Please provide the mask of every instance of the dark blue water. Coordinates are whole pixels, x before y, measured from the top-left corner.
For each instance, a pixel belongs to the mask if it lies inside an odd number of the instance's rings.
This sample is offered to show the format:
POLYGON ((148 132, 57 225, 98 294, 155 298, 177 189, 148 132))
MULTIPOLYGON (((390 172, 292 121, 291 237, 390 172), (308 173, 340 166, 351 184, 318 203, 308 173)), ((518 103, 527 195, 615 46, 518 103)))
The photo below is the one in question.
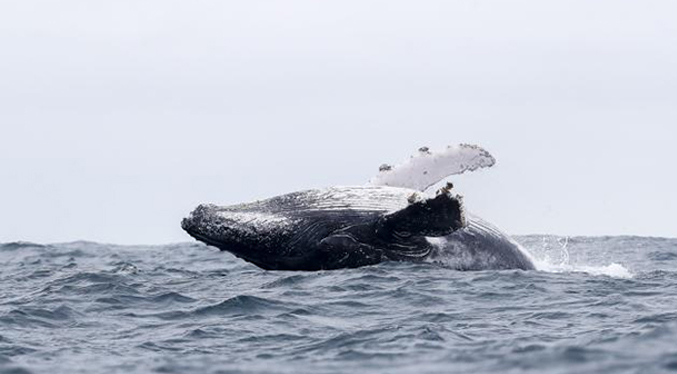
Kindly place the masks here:
POLYGON ((0 372, 25 373, 147 373, 444 373, 448 372, 499 373, 523 372, 546 373, 596 372, 605 373, 644 373, 677 371, 677 240, 633 237, 571 238, 533 236, 517 238, 541 260, 541 271, 505 271, 459 272, 428 264, 390 263, 359 269, 302 273, 264 271, 198 243, 131 247, 82 242, 48 245, 17 243, 0 245, 0 372))

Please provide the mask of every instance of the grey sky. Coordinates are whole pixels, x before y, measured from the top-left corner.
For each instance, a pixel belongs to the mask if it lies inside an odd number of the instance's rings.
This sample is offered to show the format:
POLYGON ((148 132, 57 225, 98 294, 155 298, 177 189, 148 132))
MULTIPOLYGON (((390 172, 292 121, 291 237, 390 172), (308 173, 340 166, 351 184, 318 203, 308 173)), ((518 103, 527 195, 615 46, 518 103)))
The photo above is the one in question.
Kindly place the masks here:
POLYGON ((454 180, 468 207, 511 233, 616 234, 676 236, 677 186, 673 163, 677 158, 677 2, 667 1, 366 1, 118 1, 112 2, 3 0, 0 6, 0 241, 23 240, 46 242, 82 239, 123 243, 157 243, 187 240, 178 221, 200 202, 235 203, 307 188, 365 183, 384 162, 398 162, 422 145, 437 147, 462 142, 479 143, 498 157, 496 168, 454 180))

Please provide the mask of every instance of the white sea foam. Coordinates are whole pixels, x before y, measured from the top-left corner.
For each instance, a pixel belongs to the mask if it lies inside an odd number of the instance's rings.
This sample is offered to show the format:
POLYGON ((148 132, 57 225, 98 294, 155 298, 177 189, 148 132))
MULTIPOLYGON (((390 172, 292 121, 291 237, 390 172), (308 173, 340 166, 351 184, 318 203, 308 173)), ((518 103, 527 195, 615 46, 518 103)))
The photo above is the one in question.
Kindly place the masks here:
POLYGON ((622 278, 626 279, 633 278, 634 275, 628 268, 621 264, 613 262, 606 265, 599 264, 596 260, 594 264, 586 263, 587 261, 579 259, 575 261, 570 257, 568 246, 569 240, 565 237, 563 238, 557 238, 554 245, 544 237, 542 248, 531 248, 532 257, 537 270, 546 272, 559 273, 585 273, 593 275, 601 275, 616 278, 622 278))
POLYGON ((587 273, 593 275, 602 275, 617 278, 622 278, 629 279, 634 277, 634 275, 631 271, 621 264, 613 263, 603 266, 596 266, 577 264, 551 263, 546 261, 536 260, 535 263, 537 269, 541 271, 557 273, 574 273, 578 272, 583 273, 587 273))
POLYGON ((376 186, 386 186, 408 188, 423 191, 449 176, 492 166, 496 163, 494 157, 481 147, 474 145, 462 144, 458 146, 450 146, 441 151, 432 151, 425 147, 421 148, 418 153, 403 163, 394 166, 388 165, 382 165, 379 174, 370 180, 370 184, 376 186))

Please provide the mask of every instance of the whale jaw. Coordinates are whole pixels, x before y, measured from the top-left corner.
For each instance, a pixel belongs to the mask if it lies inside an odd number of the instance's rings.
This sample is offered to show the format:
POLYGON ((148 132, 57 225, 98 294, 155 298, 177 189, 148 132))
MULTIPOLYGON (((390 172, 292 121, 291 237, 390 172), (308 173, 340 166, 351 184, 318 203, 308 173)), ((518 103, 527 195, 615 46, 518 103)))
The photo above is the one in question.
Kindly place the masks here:
POLYGON ((194 238, 206 244, 231 253, 264 269, 275 269, 284 268, 283 259, 277 248, 277 244, 285 240, 289 231, 281 230, 285 225, 281 219, 260 214, 233 211, 211 204, 201 204, 186 217, 182 220, 181 225, 184 230, 194 238))

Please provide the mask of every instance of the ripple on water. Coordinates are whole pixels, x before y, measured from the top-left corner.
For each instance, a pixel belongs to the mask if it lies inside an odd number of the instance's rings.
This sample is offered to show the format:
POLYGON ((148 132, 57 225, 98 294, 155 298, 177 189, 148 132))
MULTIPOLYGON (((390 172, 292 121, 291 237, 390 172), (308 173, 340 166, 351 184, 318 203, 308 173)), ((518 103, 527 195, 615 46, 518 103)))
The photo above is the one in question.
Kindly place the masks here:
POLYGON ((327 373, 350 372, 434 373, 443 372, 604 372, 611 373, 664 372, 677 370, 677 270, 677 240, 619 237, 591 238, 524 237, 519 239, 539 256, 568 261, 548 271, 507 271, 457 272, 430 264, 390 263, 358 269, 297 273, 264 271, 198 243, 127 247, 84 242, 47 245, 12 243, 0 245, 0 373, 16 370, 61 373, 118 372, 166 372, 327 373), (632 270, 632 277, 623 278, 611 264, 632 270), (558 252, 566 242, 567 257, 558 252))

